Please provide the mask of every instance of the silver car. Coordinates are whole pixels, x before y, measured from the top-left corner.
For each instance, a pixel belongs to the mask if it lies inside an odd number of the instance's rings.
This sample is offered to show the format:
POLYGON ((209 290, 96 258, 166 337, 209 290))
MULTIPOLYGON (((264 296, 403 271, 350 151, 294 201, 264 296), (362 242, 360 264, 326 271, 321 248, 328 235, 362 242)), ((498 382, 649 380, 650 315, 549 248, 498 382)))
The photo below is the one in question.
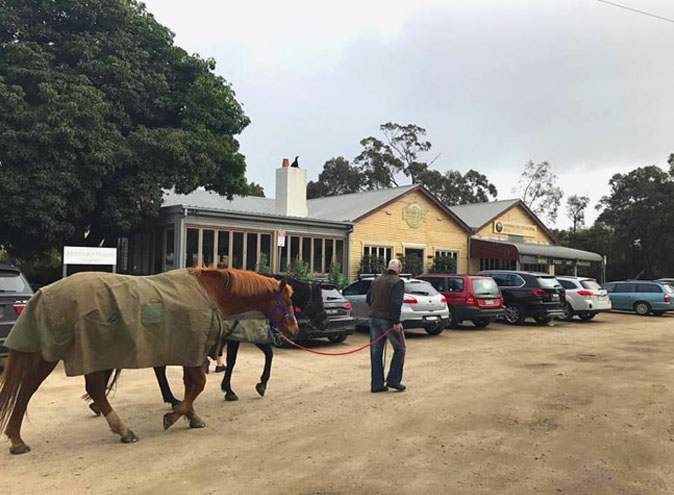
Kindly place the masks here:
POLYGON ((594 279, 585 277, 563 276, 556 276, 562 286, 566 291, 566 300, 567 302, 563 319, 570 322, 576 314, 581 320, 588 321, 595 317, 599 312, 610 311, 612 307, 608 292, 594 279))
MULTIPOLYGON (((449 321, 450 315, 445 297, 440 294, 427 282, 415 279, 404 279, 405 291, 401 312, 401 321, 405 329, 422 328, 429 334, 434 335, 441 333, 449 321)), ((369 308, 366 301, 367 293, 374 278, 370 277, 358 280, 347 287, 343 290, 343 295, 352 305, 352 311, 351 316, 355 318, 358 326, 367 326, 369 308)))

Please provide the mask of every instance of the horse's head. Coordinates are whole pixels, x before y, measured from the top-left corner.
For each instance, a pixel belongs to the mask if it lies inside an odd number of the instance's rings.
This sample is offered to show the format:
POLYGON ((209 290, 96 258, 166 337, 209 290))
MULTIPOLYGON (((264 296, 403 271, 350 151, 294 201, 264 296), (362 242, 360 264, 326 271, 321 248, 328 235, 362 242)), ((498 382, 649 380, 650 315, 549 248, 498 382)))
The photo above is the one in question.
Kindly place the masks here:
POLYGON ((271 327, 289 336, 293 337, 297 335, 299 331, 298 323, 295 317, 293 299, 292 301, 293 289, 284 279, 279 284, 278 290, 274 294, 274 298, 268 316, 271 327))

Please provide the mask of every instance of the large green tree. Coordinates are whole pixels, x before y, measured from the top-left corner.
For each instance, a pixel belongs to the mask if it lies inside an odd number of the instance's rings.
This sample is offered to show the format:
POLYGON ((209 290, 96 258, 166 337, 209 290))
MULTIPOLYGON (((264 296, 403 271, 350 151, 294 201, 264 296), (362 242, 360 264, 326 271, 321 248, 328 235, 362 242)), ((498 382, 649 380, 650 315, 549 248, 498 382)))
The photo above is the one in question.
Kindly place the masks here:
POLYGON ((314 198, 346 194, 358 192, 364 189, 364 181, 362 172, 356 167, 353 167, 345 158, 340 156, 327 161, 324 165, 323 171, 320 173, 317 181, 310 181, 307 186, 307 198, 311 199, 314 198))
POLYGON ((229 84, 214 72, 215 63, 189 54, 174 44, 172 31, 158 23, 142 4, 134 0, 62 0, 36 1, 4 0, 0 2, 0 199, 0 244, 12 252, 28 255, 65 243, 98 244, 139 226, 158 213, 164 188, 186 194, 201 186, 228 196, 247 193, 250 189, 245 177, 245 161, 235 137, 250 123, 229 84))
POLYGON ((557 185, 557 177, 553 172, 550 165, 546 160, 537 164, 530 160, 526 164, 518 182, 518 186, 512 191, 519 193, 523 202, 535 213, 540 216, 544 216, 554 223, 557 217, 558 211, 563 195, 563 191, 557 185))

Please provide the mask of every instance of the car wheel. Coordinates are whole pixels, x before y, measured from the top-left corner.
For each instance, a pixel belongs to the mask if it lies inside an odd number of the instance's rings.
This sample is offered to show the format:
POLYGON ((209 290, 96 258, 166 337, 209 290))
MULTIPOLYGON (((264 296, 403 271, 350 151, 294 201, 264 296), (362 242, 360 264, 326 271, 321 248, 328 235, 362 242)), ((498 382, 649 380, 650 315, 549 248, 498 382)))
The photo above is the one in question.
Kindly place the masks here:
POLYGON ((535 317, 534 319, 537 323, 542 324, 548 324, 552 319, 553 318, 547 317, 535 317))
POLYGON ((486 328, 493 321, 491 320, 487 318, 488 319, 480 319, 472 320, 473 323, 475 327, 480 328, 486 328))
POLYGON ((458 320, 456 311, 452 308, 451 307, 449 308, 450 314, 449 323, 448 321, 447 327, 451 329, 456 329, 458 326, 460 322, 458 320))
POLYGON ((430 335, 437 335, 441 333, 444 329, 444 323, 441 322, 434 326, 429 328, 425 328, 425 331, 430 335))
POLYGON ((653 315, 658 316, 662 316, 664 313, 664 311, 653 311, 653 315))
POLYGON ((598 313, 584 313, 580 315, 579 315, 581 320, 584 321, 589 321, 593 319, 596 315, 598 313))
POLYGON ((345 341, 348 335, 346 333, 342 334, 334 335, 330 335, 326 338, 332 343, 341 343, 345 341))
POLYGON ((651 311, 651 306, 646 302, 641 301, 643 302, 638 302, 634 304, 634 309, 638 315, 643 316, 644 316, 648 315, 651 311))
POLYGON ((509 304, 505 306, 505 319, 507 323, 512 325, 519 324, 523 323, 525 318, 524 312, 522 307, 518 304, 509 304))
POLYGON ((573 309, 569 303, 566 303, 564 315, 562 319, 566 321, 572 321, 574 314, 573 309))

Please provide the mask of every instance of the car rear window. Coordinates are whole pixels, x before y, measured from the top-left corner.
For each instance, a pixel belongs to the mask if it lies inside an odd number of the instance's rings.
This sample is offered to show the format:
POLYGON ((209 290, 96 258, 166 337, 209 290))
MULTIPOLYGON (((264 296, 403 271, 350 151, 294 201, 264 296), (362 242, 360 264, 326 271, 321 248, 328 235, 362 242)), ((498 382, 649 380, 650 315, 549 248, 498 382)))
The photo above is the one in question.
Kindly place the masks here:
POLYGON ((483 295, 488 296, 499 296, 499 291, 498 286, 494 280, 490 278, 482 278, 478 279, 473 279, 471 283, 474 294, 479 296, 483 295))
POLYGON ((581 280, 580 283, 583 288, 590 290, 601 290, 601 285, 595 280, 587 279, 589 280, 581 280))
POLYGON ((664 286, 665 290, 669 293, 674 293, 674 285, 670 284, 664 284, 664 286))
POLYGON ((544 288, 556 288, 560 287, 559 281, 554 277, 552 276, 538 276, 536 278, 540 285, 544 288))
POLYGON ((445 290, 444 279, 442 278, 435 277, 431 277, 429 278, 424 278, 424 281, 428 282, 430 284, 438 291, 443 291, 445 290))
POLYGON ((637 284, 637 291, 635 292, 642 293, 661 293, 662 291, 661 287, 655 284, 637 284))
POLYGON ((30 292, 30 288, 28 286, 21 275, 17 272, 13 271, 0 271, 0 292, 30 292))
POLYGON ((420 281, 411 281, 405 283, 404 289, 405 293, 414 295, 431 296, 437 295, 438 293, 429 283, 420 281))
POLYGON ((327 301, 342 300, 344 299, 340 292, 333 286, 327 287, 323 286, 322 289, 322 295, 323 299, 327 301))

